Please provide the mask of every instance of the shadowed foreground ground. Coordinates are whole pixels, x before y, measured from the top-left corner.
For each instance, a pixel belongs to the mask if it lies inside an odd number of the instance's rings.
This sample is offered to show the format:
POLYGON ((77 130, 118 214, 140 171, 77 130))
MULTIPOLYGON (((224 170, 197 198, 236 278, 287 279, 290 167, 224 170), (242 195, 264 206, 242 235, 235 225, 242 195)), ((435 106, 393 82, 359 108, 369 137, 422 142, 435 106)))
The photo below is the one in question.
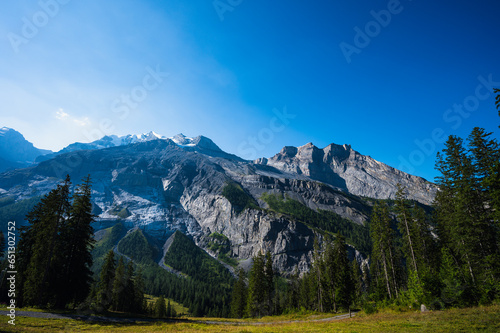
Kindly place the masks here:
POLYGON ((303 316, 296 320, 293 315, 274 318, 269 317, 258 320, 194 319, 183 319, 175 321, 155 321, 138 318, 117 318, 101 317, 74 319, 76 315, 56 314, 50 314, 38 312, 17 312, 16 326, 7 324, 8 317, 4 315, 7 311, 1 311, 2 317, 0 324, 0 330, 7 332, 77 332, 81 331, 94 332, 472 332, 476 331, 489 332, 500 332, 500 305, 493 306, 430 312, 423 313, 417 312, 395 313, 388 312, 369 315, 359 313, 356 317, 350 318, 346 315, 325 317, 303 316), (23 315, 38 316, 36 317, 24 317, 23 315))

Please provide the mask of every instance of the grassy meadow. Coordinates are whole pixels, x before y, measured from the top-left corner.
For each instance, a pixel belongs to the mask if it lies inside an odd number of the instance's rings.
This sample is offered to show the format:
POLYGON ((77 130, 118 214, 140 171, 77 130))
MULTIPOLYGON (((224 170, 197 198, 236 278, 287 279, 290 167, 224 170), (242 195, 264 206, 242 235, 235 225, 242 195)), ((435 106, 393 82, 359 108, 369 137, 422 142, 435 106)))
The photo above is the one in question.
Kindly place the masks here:
POLYGON ((500 332, 500 304, 491 306, 462 309, 452 309, 444 311, 433 311, 424 313, 416 312, 397 313, 393 312, 384 312, 368 315, 361 313, 350 319, 330 321, 310 321, 325 317, 291 315, 272 318, 263 318, 257 321, 223 321, 219 318, 213 320, 221 322, 221 324, 207 324, 196 321, 211 321, 207 318, 191 318, 180 321, 139 322, 134 324, 108 323, 102 323, 65 319, 45 319, 21 317, 16 317, 16 326, 8 325, 5 316, 0 324, 0 331, 5 332, 472 332, 476 331, 487 332, 500 332), (289 323, 283 321, 294 321, 289 323))

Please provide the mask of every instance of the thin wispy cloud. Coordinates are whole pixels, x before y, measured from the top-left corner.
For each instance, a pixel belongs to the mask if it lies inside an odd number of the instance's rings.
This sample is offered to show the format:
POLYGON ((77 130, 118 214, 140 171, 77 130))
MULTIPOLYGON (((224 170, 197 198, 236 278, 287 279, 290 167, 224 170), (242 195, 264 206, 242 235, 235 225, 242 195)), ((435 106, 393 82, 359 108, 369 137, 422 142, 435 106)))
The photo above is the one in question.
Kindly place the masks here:
POLYGON ((76 125, 82 127, 87 126, 91 124, 89 117, 76 117, 72 116, 66 112, 61 108, 60 109, 56 111, 55 118, 59 120, 75 124, 76 125))
POLYGON ((64 109, 58 109, 60 110, 56 111, 56 116, 55 114, 56 119, 63 120, 67 119, 69 116, 70 115, 62 110, 64 109))

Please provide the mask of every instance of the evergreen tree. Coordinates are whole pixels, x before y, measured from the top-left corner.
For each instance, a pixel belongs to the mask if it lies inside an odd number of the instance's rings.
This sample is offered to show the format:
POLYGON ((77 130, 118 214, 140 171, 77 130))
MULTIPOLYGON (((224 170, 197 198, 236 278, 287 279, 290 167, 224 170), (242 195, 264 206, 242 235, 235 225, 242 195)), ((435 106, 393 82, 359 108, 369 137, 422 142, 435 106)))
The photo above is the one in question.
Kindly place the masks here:
POLYGON ((90 268, 92 264, 92 257, 91 252, 94 242, 91 224, 94 220, 94 216, 92 215, 91 188, 90 176, 87 176, 81 185, 77 187, 73 196, 73 202, 69 214, 69 219, 61 227, 57 249, 57 266, 60 271, 59 275, 60 279, 57 284, 60 295, 59 300, 59 307, 63 307, 67 303, 77 304, 83 301, 89 293, 92 279, 92 272, 90 268))
POLYGON ((476 225, 481 224, 480 229, 482 233, 479 237, 481 242, 481 247, 484 255, 486 256, 498 253, 498 220, 495 213, 498 208, 498 191, 500 187, 499 171, 500 159, 500 147, 496 139, 490 139, 492 133, 487 133, 484 129, 476 127, 473 130, 468 139, 470 150, 475 182, 474 187, 477 205, 476 212, 476 225))
POLYGON ((463 289, 469 291, 466 295, 471 297, 466 303, 488 302, 500 295, 500 255, 499 246, 498 223, 500 176, 500 151, 498 142, 494 139, 490 139, 491 134, 480 128, 474 128, 468 139, 468 149, 464 148, 462 139, 455 136, 450 136, 443 151, 438 156, 436 167, 441 174, 437 181, 441 189, 436 198, 437 223, 440 237, 458 266, 463 289))
POLYGON ((299 273, 297 268, 296 267, 294 274, 290 277, 288 286, 287 301, 287 307, 285 308, 293 310, 299 309, 300 299, 300 286, 299 273))
POLYGON ((318 237, 315 237, 314 243, 313 262, 310 271, 310 281, 309 290, 311 294, 310 299, 314 300, 315 309, 320 312, 324 312, 325 299, 327 296, 325 292, 325 286, 327 279, 325 272, 325 263, 322 256, 320 252, 320 247, 318 237))
POLYGON ((103 266, 100 273, 100 277, 97 290, 97 311, 100 312, 108 310, 112 303, 113 297, 113 286, 115 277, 116 265, 113 250, 110 250, 105 257, 103 266))
POLYGON ((363 288, 364 286, 362 272, 358 263, 356 259, 354 259, 351 264, 352 280, 354 288, 353 289, 353 303, 358 305, 362 298, 363 294, 363 288))
MULTIPOLYGON (((123 306, 122 311, 128 312, 132 312, 136 311, 136 294, 134 282, 134 267, 132 261, 129 261, 126 271, 124 279, 123 300, 123 306)), ((137 304, 139 307, 142 303, 137 304)), ((140 307, 137 311, 140 312, 140 307)))
POLYGON ((415 242, 414 246, 416 251, 416 259, 418 267, 420 267, 421 274, 424 279, 437 272, 439 264, 439 249, 438 244, 432 235, 429 222, 424 209, 415 204, 411 211, 412 221, 414 225, 414 235, 415 242))
POLYGON ((233 290, 231 305, 231 316, 234 318, 241 318, 244 316, 247 303, 247 287, 245 281, 245 273, 243 269, 240 269, 238 273, 238 278, 234 285, 233 290))
POLYGON ((146 309, 146 301, 144 295, 144 280, 142 274, 142 270, 139 268, 133 280, 134 290, 134 303, 133 310, 131 311, 138 313, 143 313, 146 309))
POLYGON ((64 182, 55 189, 48 193, 34 209, 28 214, 27 219, 30 224, 27 230, 21 234, 21 237, 29 238, 29 242, 23 242, 19 257, 30 254, 30 257, 23 257, 19 259, 27 264, 23 274, 23 300, 26 305, 33 305, 44 306, 51 302, 58 296, 57 291, 58 274, 61 273, 60 267, 54 267, 53 264, 57 261, 56 256, 59 254, 55 251, 59 241, 58 237, 62 226, 69 217, 70 205, 69 196, 70 180, 68 176, 64 182), (29 249, 24 247, 29 245, 29 249))
POLYGON ((498 279, 498 237, 491 207, 491 191, 486 180, 491 179, 490 156, 498 161, 498 146, 496 142, 488 139, 489 134, 476 127, 469 138, 469 152, 464 148, 462 140, 454 136, 450 136, 442 153, 438 154, 438 160, 436 166, 441 175, 437 180, 441 190, 436 197, 436 206, 439 235, 444 244, 455 259, 462 273, 464 285, 473 290, 470 294, 474 299, 469 301, 476 302, 492 289, 498 279), (484 289, 479 294, 477 289, 484 289))
POLYGON ((93 221, 91 200, 90 181, 88 176, 76 190, 71 204, 70 195, 71 182, 68 175, 64 182, 60 184, 41 199, 39 203, 27 214, 28 226, 21 228, 20 240, 17 249, 19 280, 19 302, 24 305, 44 306, 48 305, 63 308, 69 304, 75 305, 83 301, 88 295, 90 290, 92 257, 90 252, 93 244, 93 231, 90 225, 93 221))
POLYGON ((336 291, 339 284, 339 270, 335 262, 335 250, 333 246, 331 238, 327 238, 326 243, 325 251, 323 257, 324 263, 324 267, 325 287, 326 293, 329 297, 329 305, 328 310, 333 310, 335 313, 337 308, 338 302, 337 295, 336 291))
MULTIPOLYGON (((429 224, 424 210, 415 203, 412 203, 406 199, 405 189, 398 184, 398 190, 396 194, 395 209, 397 214, 398 224, 398 228, 402 237, 402 252, 406 262, 407 276, 412 278, 408 282, 407 286, 409 293, 427 295, 429 291, 435 294, 439 292, 439 284, 436 276, 438 264, 438 249, 429 229, 429 224), (423 289, 418 292, 417 289, 423 289)), ((420 296, 420 303, 425 300, 420 296)))
POLYGON ((448 248, 444 247, 442 249, 442 262, 440 270, 440 280, 442 284, 440 299, 448 306, 464 306, 470 304, 471 298, 469 295, 471 292, 469 285, 464 284, 464 279, 460 270, 457 260, 452 256, 451 252, 448 248))
POLYGON ((113 310, 118 311, 124 311, 125 309, 127 298, 126 291, 127 281, 127 277, 126 270, 124 262, 123 257, 120 257, 115 272, 113 284, 112 295, 112 306, 113 310))
POLYGON ((273 305, 273 301, 275 293, 274 275, 272 258, 270 252, 266 252, 264 272, 266 285, 265 284, 266 291, 265 289, 266 306, 265 310, 267 315, 272 315, 274 307, 273 305))
POLYGON ((398 278, 400 275, 398 271, 400 267, 399 260, 394 242, 394 231, 391 226, 391 220, 388 208, 386 204, 375 203, 371 217, 370 226, 370 234, 372 238, 373 245, 372 258, 372 271, 375 276, 374 287, 381 299, 387 297, 390 299, 398 297, 398 288, 399 290, 398 278), (385 287, 385 293, 381 292, 385 287))
MULTIPOLYGON (((165 318, 166 316, 166 307, 165 300, 163 296, 160 296, 156 301, 154 307, 154 314, 155 318, 165 318)), ((197 316, 196 313, 195 316, 197 316)))
POLYGON ((351 269, 347 253, 345 238, 341 234, 337 234, 335 240, 333 250, 333 261, 337 272, 336 277, 335 290, 334 290, 336 302, 335 303, 334 312, 337 312, 337 304, 346 309, 350 309, 350 305, 352 301, 353 289, 354 287, 352 278, 351 269))
POLYGON ((253 264, 250 270, 249 278, 248 295, 247 314, 252 317, 259 317, 264 314, 264 310, 265 302, 267 301, 266 296, 266 278, 264 268, 264 257, 262 253, 259 253, 257 256, 253 257, 253 264))
POLYGON ((168 301, 165 315, 169 318, 172 317, 172 308, 171 304, 170 299, 168 301))
POLYGON ((314 281, 314 276, 311 271, 306 274, 300 279, 299 306, 301 308, 312 310, 315 303, 314 301, 316 298, 316 294, 313 290, 312 286, 314 281))
POLYGON ((472 189, 468 185, 472 174, 472 166, 470 160, 467 156, 461 139, 455 136, 450 136, 442 153, 438 153, 438 159, 436 167, 441 174, 437 179, 437 183, 440 188, 440 190, 436 196, 436 205, 438 229, 440 238, 445 246, 449 248, 459 260, 459 264, 467 273, 471 282, 475 284, 476 274, 474 264, 476 257, 475 253, 476 248, 474 242, 471 217, 467 212, 469 202, 465 201, 470 198, 467 192, 472 189))
POLYGON ((415 246, 415 238, 417 237, 416 233, 414 229, 414 223, 412 223, 412 219, 410 211, 411 207, 406 199, 404 191, 405 189, 399 184, 397 184, 396 201, 396 208, 397 216, 399 221, 398 226, 400 233, 404 236, 402 237, 403 243, 403 247, 406 259, 409 266, 409 269, 414 271, 418 277, 418 271, 417 258, 415 246))

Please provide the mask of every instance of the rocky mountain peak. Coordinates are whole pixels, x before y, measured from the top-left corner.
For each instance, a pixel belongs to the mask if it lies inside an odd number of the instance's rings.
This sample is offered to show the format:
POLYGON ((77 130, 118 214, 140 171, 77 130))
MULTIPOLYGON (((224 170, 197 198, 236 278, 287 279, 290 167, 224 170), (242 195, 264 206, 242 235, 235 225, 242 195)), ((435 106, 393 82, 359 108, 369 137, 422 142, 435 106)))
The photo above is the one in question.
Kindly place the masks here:
POLYGON ((201 135, 193 138, 188 137, 181 133, 179 133, 170 139, 178 145, 185 147, 196 147, 202 149, 214 151, 218 152, 222 152, 222 150, 210 139, 206 137, 201 135))
POLYGON ((184 135, 185 134, 180 133, 171 138, 176 144, 183 145, 187 145, 191 143, 192 139, 189 138, 184 135))
POLYGON ((355 195, 364 196, 379 199, 394 198, 397 183, 407 187, 409 198, 428 205, 432 204, 436 191, 436 187, 422 178, 410 175, 375 160, 369 156, 363 155, 356 151, 348 144, 338 145, 333 143, 322 149, 318 148, 311 142, 297 148, 286 146, 276 155, 268 159, 262 159, 256 160, 255 164, 267 165, 288 173, 294 173, 306 176, 318 181, 323 182, 355 195))
POLYGON ((197 146, 201 148, 210 150, 215 151, 222 152, 222 150, 210 139, 204 136, 199 136, 193 139, 193 143, 197 146))

